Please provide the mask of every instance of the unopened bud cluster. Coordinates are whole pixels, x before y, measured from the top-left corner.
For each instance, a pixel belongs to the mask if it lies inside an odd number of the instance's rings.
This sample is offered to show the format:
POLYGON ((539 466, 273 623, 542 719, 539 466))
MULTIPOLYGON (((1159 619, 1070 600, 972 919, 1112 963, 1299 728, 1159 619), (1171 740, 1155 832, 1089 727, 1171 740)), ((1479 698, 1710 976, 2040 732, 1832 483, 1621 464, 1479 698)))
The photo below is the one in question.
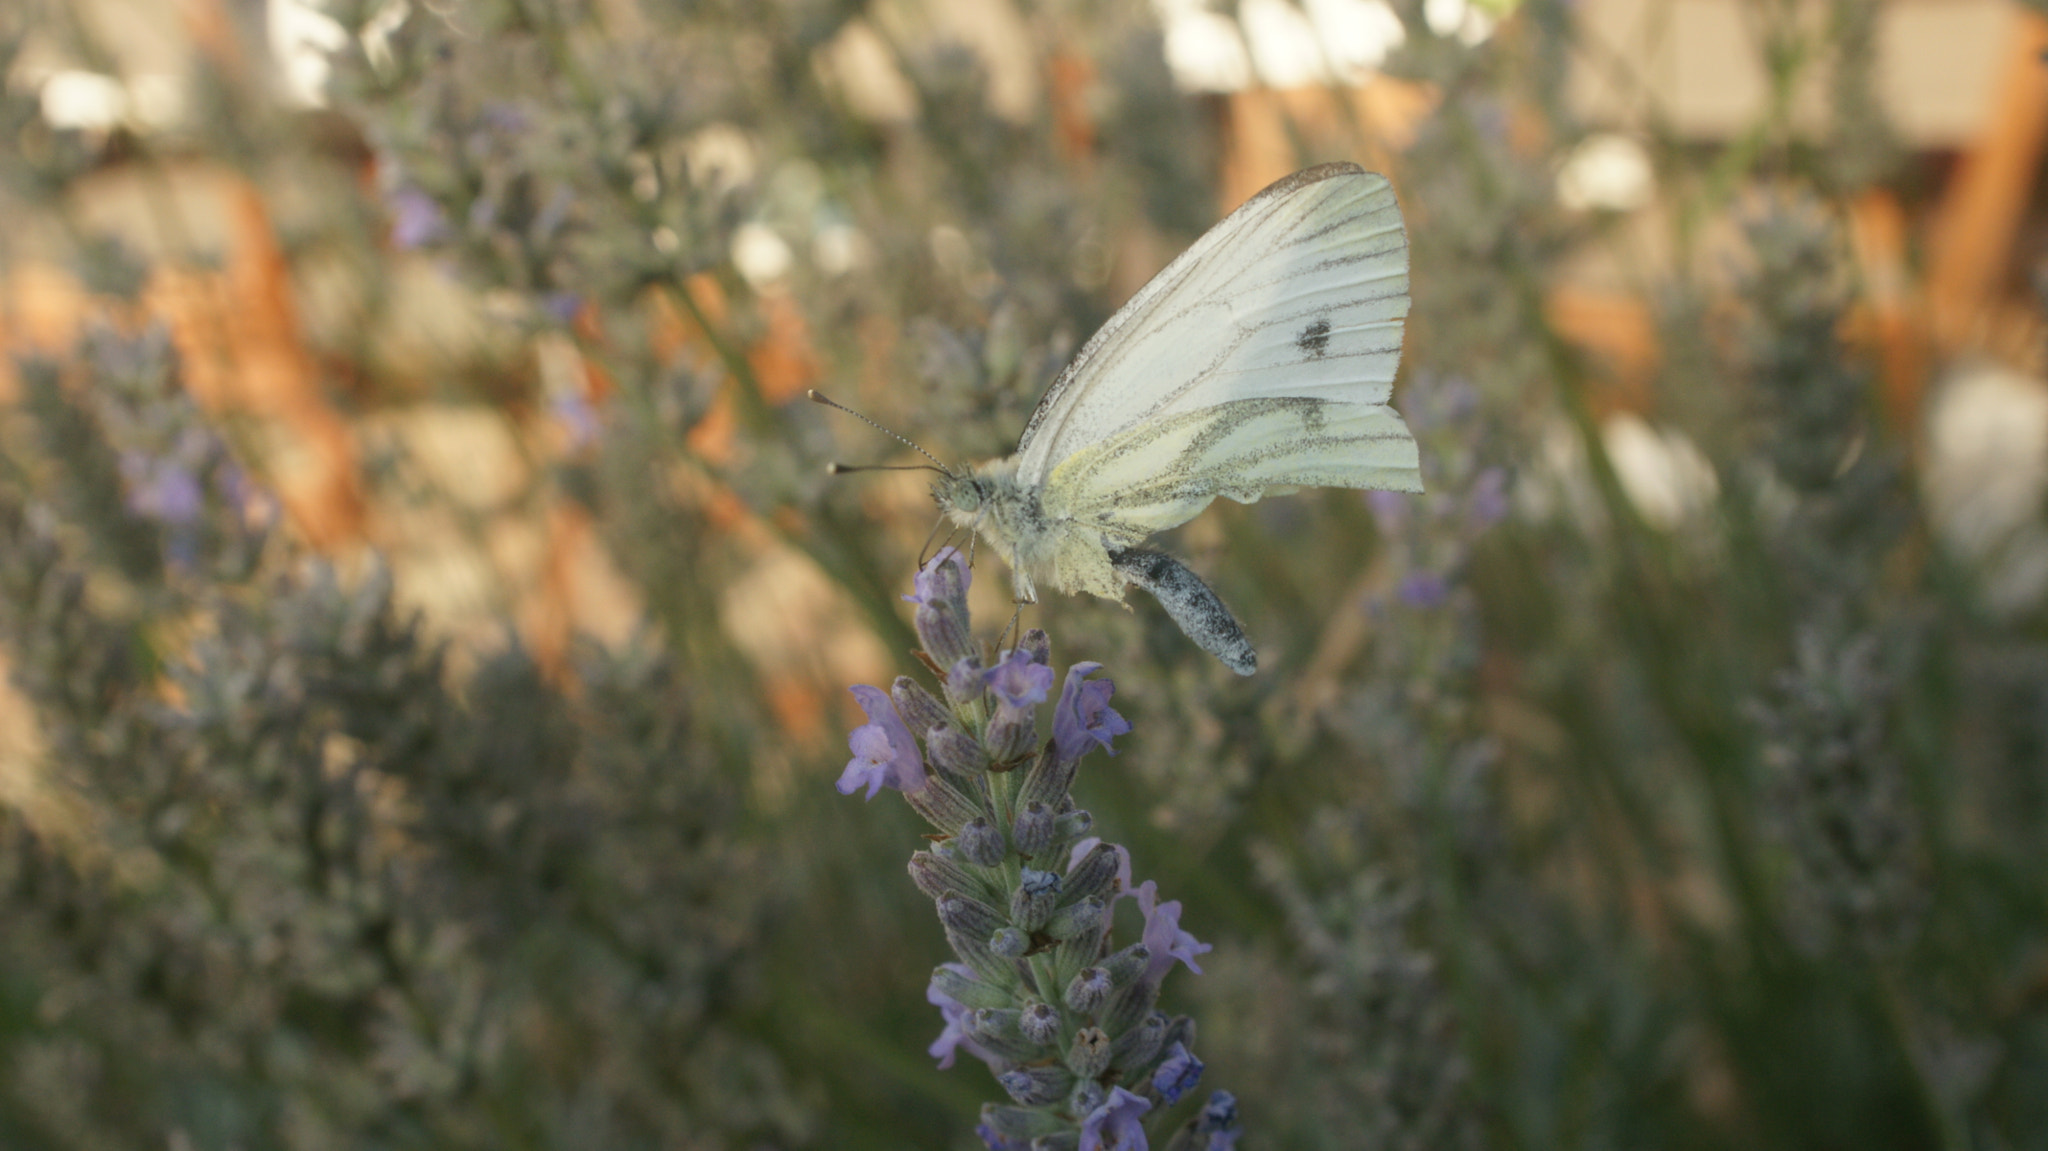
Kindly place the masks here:
MULTIPOLYGON (((1156 1011, 1161 982, 1177 961, 1199 972, 1195 958, 1210 948, 1179 928, 1180 903, 1158 901, 1154 883, 1132 886, 1128 852, 1089 836, 1092 820, 1069 793, 1081 757, 1131 728, 1108 704, 1115 688, 1091 662, 1070 667, 1055 698, 1050 639, 1040 630, 1025 631, 1015 648, 990 654, 972 637, 966 599, 970 573, 958 553, 948 548, 919 572, 912 601, 924 656, 940 677, 936 692, 902 676, 887 691, 859 685, 852 690, 870 720, 850 737, 854 755, 839 783, 840 791, 895 789, 941 834, 931 848, 912 854, 909 875, 933 903, 956 960, 934 970, 927 996, 941 1011, 946 1027, 930 1050, 945 1068, 962 1048, 988 1064, 1010 1102, 985 1105, 978 1132, 993 1151, 1070 1151, 1084 1147, 1148 1148, 1145 1117, 1192 1092, 1201 1074, 1192 1020, 1156 1011), (1141 938, 1118 948, 1112 941, 1113 909, 1123 898, 1135 899, 1145 919, 1141 938), (1052 703, 1051 739, 1039 736, 1038 711, 1052 703)), ((1234 1101, 1220 1092, 1172 1138, 1171 1147, 1227 1151, 1238 1139, 1234 1101)))

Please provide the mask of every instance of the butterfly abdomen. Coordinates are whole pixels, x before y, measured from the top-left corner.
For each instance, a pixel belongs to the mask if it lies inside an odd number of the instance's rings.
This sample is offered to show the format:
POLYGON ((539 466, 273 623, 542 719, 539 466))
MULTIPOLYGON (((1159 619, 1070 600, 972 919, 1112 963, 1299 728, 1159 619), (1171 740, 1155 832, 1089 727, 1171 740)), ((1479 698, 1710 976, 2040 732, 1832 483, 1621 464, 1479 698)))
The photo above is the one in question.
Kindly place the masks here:
POLYGON ((1194 572, 1172 556, 1147 549, 1133 548, 1114 553, 1110 558, 1115 571, 1127 581, 1151 593, 1188 637, 1239 675, 1249 676, 1257 670, 1256 653, 1237 621, 1218 596, 1194 572))

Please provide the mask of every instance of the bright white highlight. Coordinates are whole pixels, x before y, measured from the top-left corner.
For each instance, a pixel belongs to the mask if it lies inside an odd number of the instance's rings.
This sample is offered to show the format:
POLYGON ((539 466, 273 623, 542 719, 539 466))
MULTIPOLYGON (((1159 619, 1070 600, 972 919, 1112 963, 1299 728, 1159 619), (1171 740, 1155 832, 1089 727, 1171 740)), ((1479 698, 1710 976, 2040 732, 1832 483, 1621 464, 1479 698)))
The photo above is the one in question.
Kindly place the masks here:
POLYGON ((1612 133, 1592 135, 1579 145, 1564 162, 1557 177, 1557 192, 1560 204, 1570 210, 1630 211, 1646 206, 1656 192, 1651 160, 1641 145, 1629 137, 1612 133))

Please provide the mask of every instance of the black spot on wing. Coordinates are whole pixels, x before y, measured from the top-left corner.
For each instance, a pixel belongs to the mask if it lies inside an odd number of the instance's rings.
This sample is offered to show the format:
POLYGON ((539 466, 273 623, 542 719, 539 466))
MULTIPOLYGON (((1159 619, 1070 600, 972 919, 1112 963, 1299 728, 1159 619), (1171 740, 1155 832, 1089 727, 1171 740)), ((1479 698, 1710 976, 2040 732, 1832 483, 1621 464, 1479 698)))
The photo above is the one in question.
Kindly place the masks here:
POLYGON ((1327 318, 1318 318, 1302 330, 1297 337, 1295 343, 1309 358, 1320 358, 1325 354, 1328 348, 1332 326, 1327 318))

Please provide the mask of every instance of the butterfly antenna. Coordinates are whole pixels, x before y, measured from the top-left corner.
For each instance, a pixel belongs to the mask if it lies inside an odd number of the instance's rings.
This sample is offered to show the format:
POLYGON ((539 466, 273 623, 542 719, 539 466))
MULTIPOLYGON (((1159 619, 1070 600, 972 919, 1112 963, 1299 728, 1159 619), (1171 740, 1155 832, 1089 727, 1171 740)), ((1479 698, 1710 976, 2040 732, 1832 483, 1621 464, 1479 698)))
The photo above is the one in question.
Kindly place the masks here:
POLYGON ((826 465, 828 473, 835 476, 863 472, 886 470, 929 470, 950 476, 953 474, 931 465, 850 465, 834 461, 826 465))
MULTIPOLYGON (((921 446, 861 413, 831 399, 814 389, 808 389, 807 396, 811 401, 849 414, 909 447, 925 457, 942 473, 950 477, 955 475, 954 471, 921 446)), ((921 470, 925 465, 892 468, 878 467, 850 467, 833 463, 829 469, 835 474, 866 470, 921 470)))

